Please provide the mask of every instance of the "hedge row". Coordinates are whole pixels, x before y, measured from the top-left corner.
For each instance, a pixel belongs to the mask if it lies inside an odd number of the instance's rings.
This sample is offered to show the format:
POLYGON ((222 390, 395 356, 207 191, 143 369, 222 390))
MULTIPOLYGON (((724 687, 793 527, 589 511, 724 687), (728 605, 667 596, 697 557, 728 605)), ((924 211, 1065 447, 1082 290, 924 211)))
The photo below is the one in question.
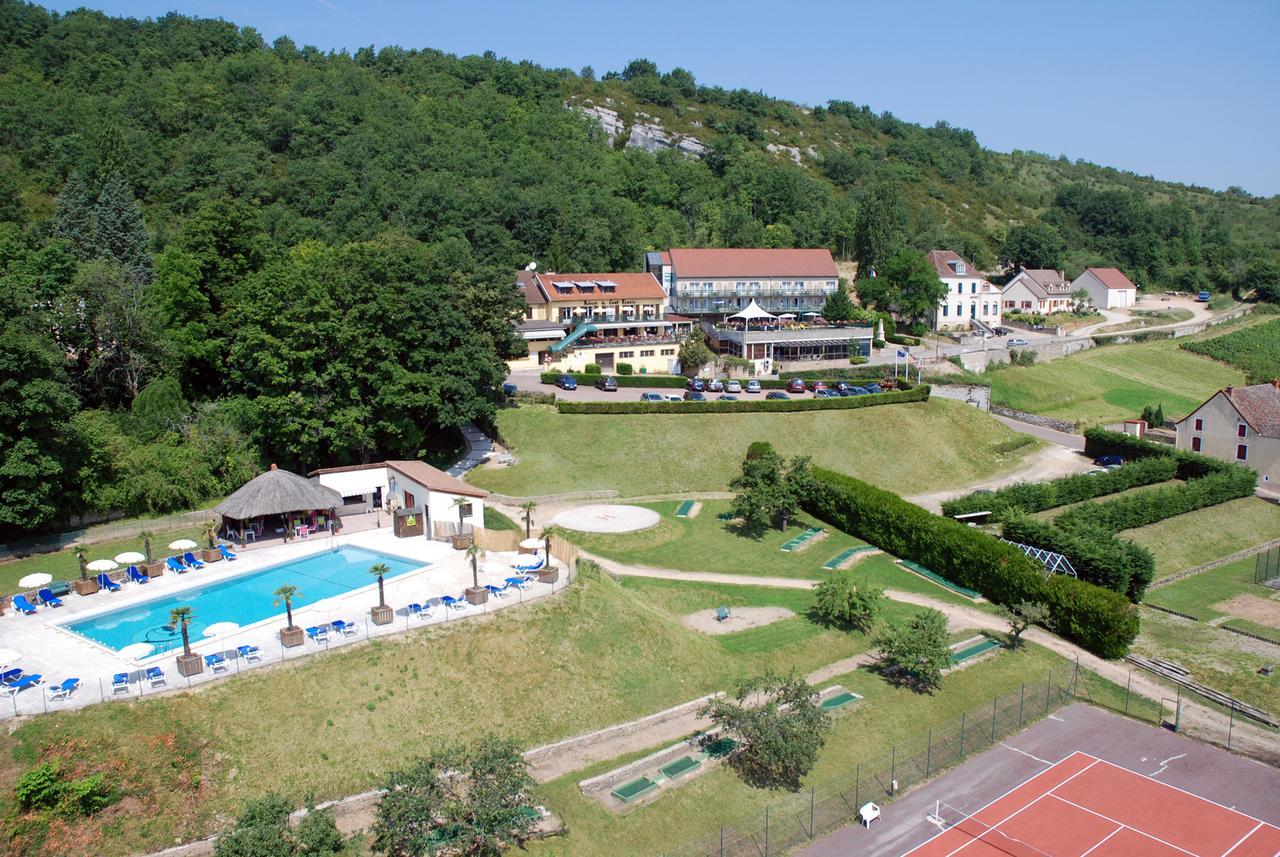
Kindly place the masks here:
POLYGON ((1003 521, 1003 536, 1010 540, 1031 545, 1067 556, 1080 579, 1125 595, 1135 603, 1141 600, 1155 573, 1155 560, 1150 551, 1131 542, 1099 530, 1068 531, 1017 511, 1003 521))
POLYGON ((923 385, 912 389, 853 397, 793 399, 785 400, 754 399, 731 401, 716 400, 668 402, 618 401, 558 401, 558 407, 561 414, 653 414, 735 413, 754 412, 786 412, 853 409, 900 403, 927 401, 930 393, 929 385, 923 385))
POLYGON ((1239 466, 1232 463, 1190 451, 1177 449, 1168 445, 1145 440, 1125 433, 1093 428, 1085 431, 1085 454, 1092 458, 1098 458, 1107 455, 1119 455, 1129 460, 1156 457, 1170 457, 1178 463, 1177 477, 1186 480, 1198 479, 1213 473, 1219 473, 1239 466))
POLYGON ((591 374, 576 372, 543 372, 540 376, 541 383, 554 385, 557 379, 565 375, 572 377, 581 385, 590 386, 602 377, 614 377, 620 387, 647 388, 666 388, 670 387, 683 388, 687 379, 682 376, 658 375, 611 375, 591 374))
POLYGON ((1055 519, 1054 524, 1062 529, 1074 531, 1095 529, 1111 534, 1127 529, 1144 526, 1192 511, 1253 495, 1256 489, 1257 475, 1254 471, 1234 465, 1225 471, 1194 479, 1179 485, 1160 488, 1110 500, 1103 503, 1086 503, 1064 512, 1055 519))
POLYGON ((942 503, 942 513, 949 517, 972 512, 989 511, 996 515, 1013 510, 1036 512, 1124 491, 1135 487, 1153 484, 1173 479, 1177 470, 1177 462, 1169 457, 1161 458, 1153 457, 1128 463, 1119 468, 1092 475, 1076 474, 1048 481, 1018 483, 994 492, 977 492, 942 503))
POLYGON ((1104 658, 1121 658, 1137 635, 1139 627, 1137 611, 1122 595, 1076 578, 1055 574, 1046 579, 1041 565, 1018 550, 981 531, 931 513, 889 492, 850 477, 820 468, 814 468, 815 489, 805 508, 817 517, 896 556, 919 563, 958 584, 978 591, 995 603, 1012 604, 1027 600, 1046 604, 1052 626, 1056 632, 1104 658))

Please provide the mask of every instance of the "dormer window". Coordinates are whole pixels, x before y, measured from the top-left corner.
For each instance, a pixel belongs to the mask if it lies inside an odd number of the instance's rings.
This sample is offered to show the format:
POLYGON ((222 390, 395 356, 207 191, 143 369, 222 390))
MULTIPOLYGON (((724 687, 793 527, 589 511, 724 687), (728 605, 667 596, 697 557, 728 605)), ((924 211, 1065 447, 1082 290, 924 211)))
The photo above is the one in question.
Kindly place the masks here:
POLYGON ((950 266, 957 275, 966 275, 966 265, 962 260, 956 259, 949 262, 950 266))

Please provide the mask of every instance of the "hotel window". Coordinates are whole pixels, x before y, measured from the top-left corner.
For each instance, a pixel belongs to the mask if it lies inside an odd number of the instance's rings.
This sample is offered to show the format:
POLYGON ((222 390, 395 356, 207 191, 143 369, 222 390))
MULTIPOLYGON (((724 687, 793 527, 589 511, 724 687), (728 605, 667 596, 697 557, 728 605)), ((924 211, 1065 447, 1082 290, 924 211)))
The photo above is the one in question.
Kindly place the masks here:
POLYGON ((1247 428, 1245 423, 1238 424, 1237 433, 1238 438, 1247 438, 1247 428))
POLYGON ((1192 439, 1191 447, 1192 451, 1197 453, 1201 451, 1201 437, 1195 435, 1192 439))
POLYGON ((1194 430, 1198 432, 1203 430, 1203 418, 1196 418, 1194 421, 1194 430))
POLYGON ((977 292, 977 283, 975 282, 971 284, 970 294, 976 294, 977 292))
POLYGON ((959 294, 963 294, 963 283, 958 283, 957 286, 957 293, 959 294))
POLYGON ((672 348, 661 349, 661 354, 665 356, 671 356, 676 353, 676 349, 672 348))
POLYGON ((943 317, 949 317, 949 305, 944 303, 942 307, 942 313, 943 317))
POLYGON ((1237 444, 1236 459, 1240 461, 1247 461, 1248 446, 1245 444, 1237 444))
POLYGON ((982 314, 985 318, 989 313, 989 305, 985 302, 982 307, 982 314))
POLYGON ((642 350, 638 353, 640 357, 650 357, 654 356, 654 350, 642 350))
POLYGON ((626 359, 634 357, 634 351, 624 351, 618 353, 618 359, 626 359))
POLYGON ((955 315, 958 319, 963 317, 963 304, 957 304, 955 315))

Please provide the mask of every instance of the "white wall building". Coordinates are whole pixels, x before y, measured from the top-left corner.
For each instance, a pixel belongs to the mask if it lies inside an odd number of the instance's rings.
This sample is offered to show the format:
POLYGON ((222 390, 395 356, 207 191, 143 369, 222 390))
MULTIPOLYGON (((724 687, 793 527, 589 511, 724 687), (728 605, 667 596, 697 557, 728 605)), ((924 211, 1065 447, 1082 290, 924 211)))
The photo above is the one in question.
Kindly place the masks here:
POLYGON ((720 320, 745 308, 753 301, 774 315, 789 314, 801 318, 805 312, 820 312, 827 298, 839 288, 839 277, 830 250, 819 248, 673 248, 667 251, 645 253, 645 269, 654 276, 669 297, 669 305, 674 312, 700 320, 720 320))
POLYGON ((1082 289, 1089 293, 1091 305, 1101 309, 1129 308, 1137 304, 1137 287, 1122 272, 1115 268, 1089 268, 1071 283, 1071 292, 1082 289))
POLYGON ((464 498, 463 523, 480 528, 484 525, 484 501, 489 494, 421 461, 397 460, 344 467, 319 469, 308 474, 311 478, 341 494, 348 512, 369 511, 375 508, 386 509, 388 498, 396 509, 423 509, 427 515, 426 532, 432 533, 437 522, 450 524, 456 531, 459 517, 458 509, 454 504, 455 498, 464 498))
POLYGON ((1070 311, 1073 304, 1072 285, 1063 272, 1049 269, 1022 269, 1002 288, 1002 309, 1006 312, 1014 312, 1047 314, 1070 311))
POLYGON ((1000 325, 1001 313, 1001 290, 988 281, 961 256, 950 249, 929 251, 928 259, 947 289, 947 293, 941 299, 928 320, 933 330, 961 330, 989 328, 1000 325))
POLYGON ((1261 485, 1273 492, 1280 491, 1280 380, 1238 388, 1228 387, 1218 392, 1177 424, 1176 448, 1200 453, 1224 460, 1241 463, 1259 472, 1261 485))

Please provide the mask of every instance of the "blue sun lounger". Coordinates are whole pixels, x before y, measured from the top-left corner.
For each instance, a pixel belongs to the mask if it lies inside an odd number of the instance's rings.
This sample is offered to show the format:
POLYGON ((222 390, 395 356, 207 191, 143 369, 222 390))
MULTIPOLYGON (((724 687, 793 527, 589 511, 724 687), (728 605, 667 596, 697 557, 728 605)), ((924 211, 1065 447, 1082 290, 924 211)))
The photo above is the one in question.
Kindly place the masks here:
POLYGON ((425 619, 430 618, 432 614, 428 608, 419 603, 410 603, 406 608, 408 615, 417 617, 421 619, 425 619))
POLYGON ((13 606, 23 614, 30 615, 37 613, 37 608, 33 605, 22 595, 14 595, 12 600, 13 606))
POLYGON ((96 579, 101 588, 111 592, 120 591, 121 585, 110 578, 108 574, 104 573, 97 574, 96 579))
POLYGON ((462 609, 466 604, 464 599, 448 595, 441 597, 441 601, 447 608, 458 609, 462 609))
POLYGON ((40 588, 37 593, 38 599, 45 605, 52 607, 60 607, 64 605, 61 599, 55 596, 49 588, 40 588))
POLYGON ((22 668, 13 668, 0 673, 0 685, 9 683, 16 680, 22 676, 23 672, 22 668))
POLYGON ((357 633, 357 627, 353 624, 340 619, 330 622, 333 629, 345 636, 350 636, 357 633))
POLYGON ((215 653, 204 656, 204 664, 208 667, 215 673, 227 670, 227 663, 225 657, 220 653, 215 653))
POLYGON ((262 655, 259 647, 255 645, 250 645, 246 644, 238 647, 237 651, 240 657, 244 658, 248 662, 261 661, 262 655))
POLYGON ((71 695, 80 685, 80 678, 67 678, 63 682, 48 689, 48 694, 51 701, 60 699, 64 700, 69 699, 71 695))
POLYGON ((328 639, 328 628, 324 626, 312 626, 305 629, 307 637, 318 644, 323 643, 327 643, 328 639))
POLYGON ((219 544, 218 549, 225 560, 236 560, 239 556, 225 545, 219 544))
POLYGON ((23 690, 38 685, 41 681, 43 677, 39 674, 31 674, 29 675, 23 675, 14 681, 7 683, 3 686, 3 690, 11 697, 13 697, 23 690))
POLYGON ((205 563, 202 561, 196 558, 192 552, 188 551, 182 557, 183 562, 188 566, 195 569, 201 569, 205 567, 205 563))
POLYGON ((507 591, 509 584, 499 587, 488 583, 484 588, 491 594, 502 599, 508 595, 507 591))
POLYGON ((146 575, 140 572, 136 567, 131 565, 128 569, 128 578, 130 582, 141 584, 145 584, 150 582, 150 578, 146 575))
POLYGON ((165 561, 166 568, 174 573, 181 574, 189 570, 177 557, 168 557, 165 561))
POLYGON ((128 693, 130 689, 130 677, 128 673, 118 673, 113 676, 111 686, 113 694, 124 693, 128 693))
POLYGON ((145 673, 145 677, 149 683, 152 689, 162 685, 167 685, 167 680, 161 667, 149 667, 145 673))

